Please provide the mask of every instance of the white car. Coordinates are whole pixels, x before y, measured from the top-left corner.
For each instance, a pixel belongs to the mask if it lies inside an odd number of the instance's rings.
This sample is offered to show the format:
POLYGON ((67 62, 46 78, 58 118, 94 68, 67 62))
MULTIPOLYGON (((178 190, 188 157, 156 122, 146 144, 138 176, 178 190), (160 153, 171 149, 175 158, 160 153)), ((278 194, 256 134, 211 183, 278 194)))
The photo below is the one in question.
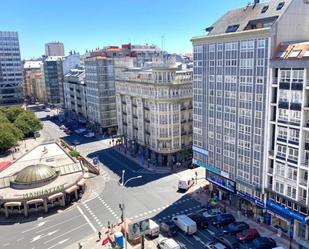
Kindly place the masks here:
POLYGON ((66 129, 65 125, 61 125, 60 128, 61 130, 65 130, 66 129))
POLYGON ((85 133, 84 137, 91 138, 95 136, 95 133, 94 132, 90 132, 86 134, 85 133))
POLYGON ((46 112, 51 112, 51 109, 50 108, 46 108, 45 111, 46 112))
POLYGON ((163 249, 181 249, 180 245, 173 239, 169 238, 162 238, 164 239, 160 239, 158 243, 158 248, 163 249))
POLYGON ((207 243, 206 242, 205 248, 210 249, 227 249, 227 247, 221 243, 220 242, 212 241, 207 243))
POLYGON ((73 131, 76 132, 74 133, 80 134, 86 131, 86 129, 84 128, 80 128, 73 131))
POLYGON ((221 210, 217 208, 213 209, 211 209, 203 213, 203 216, 207 218, 210 217, 212 217, 222 214, 221 210))

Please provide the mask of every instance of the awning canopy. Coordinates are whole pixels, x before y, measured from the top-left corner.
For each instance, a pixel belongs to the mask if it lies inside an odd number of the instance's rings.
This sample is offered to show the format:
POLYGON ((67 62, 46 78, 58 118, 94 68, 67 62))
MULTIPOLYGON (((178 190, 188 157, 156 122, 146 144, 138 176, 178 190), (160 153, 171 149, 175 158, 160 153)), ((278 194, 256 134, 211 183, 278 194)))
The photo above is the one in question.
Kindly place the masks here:
POLYGON ((78 186, 82 186, 85 185, 85 180, 83 177, 77 184, 78 186))
POLYGON ((21 206, 21 202, 8 202, 4 204, 5 207, 9 207, 16 206, 20 207, 21 206))
POLYGON ((63 193, 58 193, 54 194, 48 197, 48 200, 53 200, 57 198, 63 197, 63 193))
POLYGON ((42 199, 32 199, 34 200, 30 200, 25 203, 28 205, 38 203, 42 203, 45 201, 42 199))
POLYGON ((78 188, 78 186, 76 185, 74 185, 64 191, 68 194, 72 193, 72 192, 77 190, 78 188))

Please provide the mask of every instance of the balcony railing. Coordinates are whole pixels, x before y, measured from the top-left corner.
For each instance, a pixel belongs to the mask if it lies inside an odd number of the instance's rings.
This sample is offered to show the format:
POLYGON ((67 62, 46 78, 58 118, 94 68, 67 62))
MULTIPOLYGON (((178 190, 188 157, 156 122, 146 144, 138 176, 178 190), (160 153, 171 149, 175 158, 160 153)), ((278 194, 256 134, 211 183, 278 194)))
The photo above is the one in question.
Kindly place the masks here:
POLYGON ((309 165, 309 160, 303 160, 301 163, 301 164, 303 167, 307 167, 308 169, 309 165))

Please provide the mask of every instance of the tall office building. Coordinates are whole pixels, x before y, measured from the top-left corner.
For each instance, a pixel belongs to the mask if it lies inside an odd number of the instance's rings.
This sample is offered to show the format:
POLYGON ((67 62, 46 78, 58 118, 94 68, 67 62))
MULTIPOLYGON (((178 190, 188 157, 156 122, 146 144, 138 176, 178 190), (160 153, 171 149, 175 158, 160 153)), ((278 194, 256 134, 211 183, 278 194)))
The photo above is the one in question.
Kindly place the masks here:
POLYGON ((61 56, 49 56, 51 57, 47 57, 44 61, 44 83, 46 95, 46 99, 47 103, 53 105, 64 106, 64 99, 63 92, 64 94, 63 83, 63 77, 64 79, 63 70, 63 57, 61 56))
POLYGON ((115 85, 114 74, 113 59, 100 56, 96 56, 94 57, 90 57, 85 59, 85 78, 86 88, 87 110, 88 121, 92 124, 94 129, 99 132, 106 133, 110 134, 116 132, 117 121, 116 118, 115 85))
POLYGON ((151 68, 130 68, 116 74, 116 96, 117 110, 118 134, 123 135, 123 139, 124 147, 131 153, 138 156, 144 162, 166 167, 174 167, 179 163, 186 164, 191 157, 192 135, 192 70, 177 70, 175 56, 165 61, 162 57, 158 57, 152 64, 151 68))
POLYGON ((59 42, 52 42, 45 44, 45 55, 48 56, 65 56, 64 47, 63 43, 59 42))
MULTIPOLYGON (((268 103, 271 87, 269 62, 278 44, 289 41, 301 41, 309 39, 309 6, 308 1, 298 0, 273 0, 261 3, 257 0, 251 5, 238 9, 230 11, 211 26, 206 29, 207 35, 192 38, 194 56, 193 107, 193 147, 194 155, 193 163, 206 168, 206 177, 211 183, 210 188, 218 194, 220 198, 228 198, 239 208, 247 211, 260 219, 272 224, 270 213, 280 216, 284 204, 271 210, 266 202, 267 196, 264 188, 266 184, 267 165, 269 164, 269 146, 272 134, 269 129, 270 109, 268 103)), ((296 219, 287 212, 284 217, 291 223, 296 219)))
POLYGON ((20 55, 19 41, 17 32, 12 32, 0 31, 0 105, 4 105, 22 103, 23 99, 22 93, 23 71, 20 55))

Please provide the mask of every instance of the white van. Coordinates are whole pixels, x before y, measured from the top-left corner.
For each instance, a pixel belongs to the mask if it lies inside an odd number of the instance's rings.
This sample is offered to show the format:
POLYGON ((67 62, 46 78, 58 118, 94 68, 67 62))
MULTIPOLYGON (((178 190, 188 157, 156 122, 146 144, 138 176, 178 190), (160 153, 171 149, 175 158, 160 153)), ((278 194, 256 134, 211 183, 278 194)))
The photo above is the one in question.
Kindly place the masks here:
POLYGON ((159 235, 159 225, 157 223, 150 219, 149 222, 149 229, 148 236, 151 238, 158 237, 159 235))
POLYGON ((189 235, 194 234, 196 231, 197 233, 197 226, 195 221, 194 221, 186 215, 178 215, 174 217, 173 216, 172 220, 178 228, 179 228, 185 233, 189 235))
POLYGON ((170 238, 162 238, 164 239, 160 239, 158 243, 158 248, 163 249, 181 249, 180 245, 174 240, 170 238))
POLYGON ((193 177, 188 175, 185 175, 181 177, 178 182, 178 190, 183 190, 187 191, 194 183, 194 179, 193 177))

